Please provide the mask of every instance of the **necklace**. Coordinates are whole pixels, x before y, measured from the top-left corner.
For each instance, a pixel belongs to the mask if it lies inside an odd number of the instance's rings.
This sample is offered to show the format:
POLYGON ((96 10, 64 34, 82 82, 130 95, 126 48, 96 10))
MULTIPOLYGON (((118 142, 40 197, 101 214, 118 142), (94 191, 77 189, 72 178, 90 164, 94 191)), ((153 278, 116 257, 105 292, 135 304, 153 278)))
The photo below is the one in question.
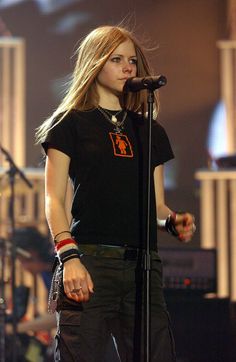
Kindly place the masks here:
POLYGON ((115 125, 115 127, 114 131, 117 133, 121 133, 124 127, 124 123, 127 115, 127 112, 125 111, 121 120, 120 122, 117 118, 117 114, 118 116, 122 111, 123 113, 123 109, 122 109, 116 113, 114 115, 107 110, 103 109, 102 107, 98 106, 97 108, 100 112, 108 121, 114 125, 115 125))
POLYGON ((109 116, 109 118, 113 123, 117 123, 118 122, 117 117, 123 110, 123 109, 120 110, 114 114, 111 113, 107 110, 99 106, 98 107, 98 108, 102 113, 104 116, 109 116))

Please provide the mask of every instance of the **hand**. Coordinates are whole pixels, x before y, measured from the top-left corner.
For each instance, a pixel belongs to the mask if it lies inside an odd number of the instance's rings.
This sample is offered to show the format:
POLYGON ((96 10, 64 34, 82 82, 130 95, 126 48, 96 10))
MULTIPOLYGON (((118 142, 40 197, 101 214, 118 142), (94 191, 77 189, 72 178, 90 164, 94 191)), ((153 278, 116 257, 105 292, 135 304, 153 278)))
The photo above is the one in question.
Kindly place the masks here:
POLYGON ((189 213, 176 213, 174 218, 173 222, 178 233, 178 239, 183 242, 188 242, 192 239, 193 235, 196 230, 195 222, 194 224, 195 219, 193 215, 189 213))
POLYGON ((64 263, 63 270, 63 278, 64 290, 68 298, 72 299, 78 302, 84 302, 88 301, 91 293, 93 293, 93 283, 91 277, 89 273, 85 267, 78 258, 73 258, 75 259, 71 259, 64 263))

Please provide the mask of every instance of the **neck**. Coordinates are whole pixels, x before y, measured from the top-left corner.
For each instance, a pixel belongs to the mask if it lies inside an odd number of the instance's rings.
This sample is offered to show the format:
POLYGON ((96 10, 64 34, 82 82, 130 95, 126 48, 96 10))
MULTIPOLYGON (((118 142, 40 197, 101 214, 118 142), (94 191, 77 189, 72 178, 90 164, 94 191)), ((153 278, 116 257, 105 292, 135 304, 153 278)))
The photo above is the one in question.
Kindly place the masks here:
POLYGON ((99 101, 99 105, 102 109, 103 108, 111 110, 118 110, 122 109, 122 108, 119 101, 117 102, 111 102, 99 101))
POLYGON ((120 98, 118 95, 111 92, 106 92, 102 89, 98 89, 99 99, 98 105, 103 108, 111 110, 119 110, 122 108, 120 102, 120 98))

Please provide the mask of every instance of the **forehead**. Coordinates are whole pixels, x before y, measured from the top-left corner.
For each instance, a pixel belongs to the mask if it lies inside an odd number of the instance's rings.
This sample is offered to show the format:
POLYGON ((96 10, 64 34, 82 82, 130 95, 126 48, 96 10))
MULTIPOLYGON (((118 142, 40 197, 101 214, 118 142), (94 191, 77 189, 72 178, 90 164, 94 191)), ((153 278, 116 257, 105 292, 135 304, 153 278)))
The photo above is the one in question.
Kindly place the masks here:
POLYGON ((136 56, 136 53, 134 43, 129 39, 128 39, 123 42, 114 50, 112 54, 117 54, 129 56, 136 56))

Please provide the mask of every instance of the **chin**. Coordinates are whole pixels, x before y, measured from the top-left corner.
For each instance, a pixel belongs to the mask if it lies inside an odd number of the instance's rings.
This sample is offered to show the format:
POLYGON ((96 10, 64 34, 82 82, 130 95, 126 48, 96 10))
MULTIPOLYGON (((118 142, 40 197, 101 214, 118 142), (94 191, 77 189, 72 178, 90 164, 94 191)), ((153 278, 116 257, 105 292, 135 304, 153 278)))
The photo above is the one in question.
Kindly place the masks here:
POLYGON ((113 94, 115 94, 115 95, 120 97, 123 91, 123 87, 118 87, 120 88, 117 88, 113 90, 113 94))

